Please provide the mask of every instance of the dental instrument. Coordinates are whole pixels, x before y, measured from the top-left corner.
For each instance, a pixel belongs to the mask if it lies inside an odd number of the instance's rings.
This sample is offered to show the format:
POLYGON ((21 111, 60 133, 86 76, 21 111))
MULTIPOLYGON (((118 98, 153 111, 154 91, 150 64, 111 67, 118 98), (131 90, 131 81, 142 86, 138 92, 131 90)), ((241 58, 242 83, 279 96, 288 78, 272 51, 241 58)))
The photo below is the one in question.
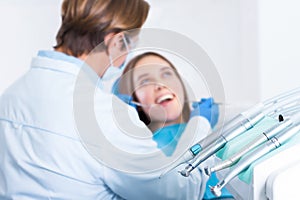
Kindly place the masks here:
MULTIPOLYGON (((259 136, 249 143, 238 152, 233 155, 229 158, 211 167, 205 167, 204 170, 207 175, 209 175, 214 172, 224 169, 231 166, 237 162, 242 156, 256 147, 270 139, 274 136, 288 127, 295 123, 289 117, 284 120, 282 115, 279 115, 279 121, 281 122, 271 127, 265 131, 259 136)), ((280 111, 286 115, 291 115, 297 112, 299 112, 300 108, 299 104, 298 106, 289 107, 280 111)))
MULTIPOLYGON (((196 153, 192 159, 194 158, 193 162, 188 164, 184 169, 178 172, 183 176, 188 177, 192 171, 200 164, 212 155, 225 146, 226 143, 237 136, 248 130, 261 120, 267 115, 280 112, 284 106, 292 104, 299 103, 300 93, 300 87, 293 90, 279 95, 267 100, 263 103, 258 104, 244 113, 248 114, 249 117, 245 117, 247 118, 241 122, 238 122, 241 124, 236 124, 226 131, 226 130, 212 143, 207 146, 201 150, 196 153), (201 151, 201 154, 198 153, 201 151)), ((186 156, 182 158, 184 159, 180 159, 176 164, 182 164, 186 156)), ((201 141, 193 146, 189 151, 197 145, 201 147, 201 141)), ((242 113, 237 118, 242 119, 241 115, 248 116, 242 113)), ((188 154, 187 152, 184 154, 188 154)), ((232 124, 231 122, 228 123, 232 124)))
POLYGON ((204 169, 205 173, 209 176, 214 172, 227 168, 238 162, 239 159, 247 153, 249 152, 256 147, 269 140, 274 136, 285 129, 293 124, 293 122, 289 119, 285 119, 285 120, 277 124, 266 130, 252 141, 245 146, 238 152, 233 155, 229 158, 211 167, 205 167, 204 169))
POLYGON ((234 167, 225 177, 223 180, 219 181, 217 185, 211 187, 211 189, 212 193, 216 196, 220 196, 221 194, 221 189, 236 176, 246 169, 255 161, 268 153, 272 151, 280 146, 300 131, 299 115, 297 116, 292 116, 291 119, 293 122, 297 122, 296 124, 290 127, 286 130, 281 132, 275 136, 273 137, 268 141, 264 143, 252 152, 248 154, 244 157, 240 159, 240 160, 234 167))
MULTIPOLYGON (((226 142, 232 139, 247 130, 251 128, 265 116, 261 112, 263 104, 258 104, 247 111, 240 114, 234 118, 221 129, 219 129, 208 136, 194 145, 187 151, 175 162, 172 167, 167 169, 159 176, 161 177, 169 171, 175 168, 181 164, 188 161, 192 159, 196 156, 201 152, 201 162, 203 157, 203 160, 215 153, 216 149, 221 149, 226 143, 226 142), (223 132, 220 137, 220 133, 223 132)), ((188 165, 188 167, 186 170, 187 174, 185 171, 181 171, 183 176, 189 176, 189 172, 190 172, 194 169, 192 165, 188 165)))

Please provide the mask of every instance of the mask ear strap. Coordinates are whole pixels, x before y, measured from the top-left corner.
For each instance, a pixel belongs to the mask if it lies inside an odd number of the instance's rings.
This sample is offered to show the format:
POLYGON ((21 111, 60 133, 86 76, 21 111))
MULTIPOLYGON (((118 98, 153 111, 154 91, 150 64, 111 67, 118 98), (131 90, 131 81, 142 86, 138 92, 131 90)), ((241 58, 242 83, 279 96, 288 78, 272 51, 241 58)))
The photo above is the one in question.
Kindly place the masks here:
POLYGON ((113 64, 113 60, 110 53, 108 51, 109 63, 110 61, 110 66, 115 66, 113 64))
MULTIPOLYGON (((106 53, 107 53, 109 58, 110 66, 115 66, 113 64, 113 60, 111 54, 110 54, 108 49, 109 47, 109 45, 106 45, 106 53)), ((125 46, 127 52, 129 53, 130 49, 129 50, 129 45, 124 35, 124 34, 121 35, 122 39, 122 40, 125 46)))
POLYGON ((124 34, 122 34, 122 39, 125 46, 127 52, 129 53, 130 49, 129 50, 129 46, 124 34))

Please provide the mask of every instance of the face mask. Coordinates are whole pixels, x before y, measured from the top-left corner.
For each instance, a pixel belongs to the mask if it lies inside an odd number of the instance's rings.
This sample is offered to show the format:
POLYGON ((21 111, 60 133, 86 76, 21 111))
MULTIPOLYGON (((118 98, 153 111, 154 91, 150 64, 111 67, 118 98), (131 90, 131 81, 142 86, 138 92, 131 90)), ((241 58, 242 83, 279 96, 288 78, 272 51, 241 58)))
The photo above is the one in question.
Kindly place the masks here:
POLYGON ((109 55, 110 66, 108 68, 105 72, 103 76, 102 75, 102 80, 106 81, 113 80, 114 80, 121 76, 122 73, 124 69, 131 57, 131 53, 129 49, 129 47, 126 40, 124 36, 122 34, 122 39, 125 46, 127 52, 128 52, 124 62, 120 65, 122 66, 114 66, 112 57, 109 55))
POLYGON ((109 93, 111 93, 113 88, 114 84, 121 75, 123 70, 117 67, 112 66, 108 68, 105 73, 101 79, 101 89, 109 93))
POLYGON ((102 80, 105 81, 107 81, 115 79, 121 76, 123 69, 121 69, 121 67, 110 66, 105 72, 103 76, 102 75, 102 80))

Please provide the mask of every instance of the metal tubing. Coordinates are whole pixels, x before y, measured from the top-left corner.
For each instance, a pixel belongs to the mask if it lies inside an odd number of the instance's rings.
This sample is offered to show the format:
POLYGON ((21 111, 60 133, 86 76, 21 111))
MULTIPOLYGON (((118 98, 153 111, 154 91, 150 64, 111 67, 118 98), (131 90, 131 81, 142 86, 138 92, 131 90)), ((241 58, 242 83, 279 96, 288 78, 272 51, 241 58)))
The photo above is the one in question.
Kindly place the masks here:
POLYGON ((230 129, 228 130, 219 137, 216 141, 211 144, 206 148, 201 151, 201 154, 196 155, 193 162, 186 166, 184 170, 180 171, 181 175, 186 176, 186 177, 190 175, 191 171, 199 165, 204 161, 223 147, 224 147, 227 142, 232 139, 249 129, 251 128, 262 119, 263 119, 264 115, 260 114, 256 115, 258 116, 252 118, 252 122, 247 119, 246 119, 239 124, 237 124, 230 129))

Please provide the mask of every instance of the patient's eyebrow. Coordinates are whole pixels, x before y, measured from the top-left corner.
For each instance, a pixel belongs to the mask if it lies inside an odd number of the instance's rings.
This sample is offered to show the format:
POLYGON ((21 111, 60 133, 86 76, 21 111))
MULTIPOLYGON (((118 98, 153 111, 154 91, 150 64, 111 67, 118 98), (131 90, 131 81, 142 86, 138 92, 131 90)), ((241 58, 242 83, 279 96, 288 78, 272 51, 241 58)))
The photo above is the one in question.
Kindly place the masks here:
POLYGON ((161 71, 168 70, 172 71, 173 69, 171 67, 167 66, 163 67, 159 70, 161 71))
POLYGON ((146 73, 139 75, 137 79, 137 81, 139 81, 144 78, 149 76, 149 73, 146 73))

